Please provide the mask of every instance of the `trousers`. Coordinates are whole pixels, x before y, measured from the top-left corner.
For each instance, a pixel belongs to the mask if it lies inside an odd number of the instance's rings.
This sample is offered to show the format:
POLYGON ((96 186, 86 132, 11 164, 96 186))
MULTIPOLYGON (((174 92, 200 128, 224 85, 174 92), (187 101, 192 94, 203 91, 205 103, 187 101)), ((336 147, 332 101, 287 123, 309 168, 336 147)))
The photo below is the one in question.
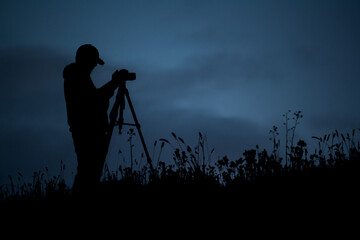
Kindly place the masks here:
POLYGON ((92 132, 88 133, 73 133, 72 136, 74 143, 75 150, 77 157, 77 173, 73 185, 73 190, 72 190, 74 194, 89 193, 94 190, 100 181, 102 174, 103 167, 105 162, 107 151, 107 138, 105 132, 92 132))

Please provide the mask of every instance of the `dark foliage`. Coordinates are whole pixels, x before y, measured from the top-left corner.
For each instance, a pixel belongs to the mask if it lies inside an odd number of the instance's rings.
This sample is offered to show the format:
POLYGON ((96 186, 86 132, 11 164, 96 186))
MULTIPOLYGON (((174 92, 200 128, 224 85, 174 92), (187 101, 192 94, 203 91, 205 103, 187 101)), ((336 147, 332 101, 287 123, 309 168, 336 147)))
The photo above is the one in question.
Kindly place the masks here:
MULTIPOLYGON (((231 160, 226 156, 212 163, 212 156, 214 149, 209 150, 206 136, 199 133, 197 145, 193 147, 189 146, 182 138, 172 133, 174 140, 160 139, 154 143, 154 150, 159 147, 157 158, 153 156, 154 166, 152 170, 146 166, 139 166, 136 160, 132 159, 130 167, 121 166, 114 172, 105 167, 102 180, 98 187, 86 198, 87 201, 96 200, 114 201, 118 203, 130 204, 166 203, 171 205, 188 204, 220 203, 225 204, 232 201, 245 203, 263 202, 260 204, 285 204, 292 206, 300 203, 319 204, 315 201, 332 201, 336 198, 351 199, 355 197, 358 186, 358 173, 360 158, 360 143, 355 141, 357 131, 344 135, 336 131, 323 137, 313 137, 318 145, 314 153, 309 155, 306 143, 302 140, 298 140, 295 146, 293 136, 286 146, 286 158, 280 158, 277 126, 270 131, 270 140, 274 143, 272 151, 262 150, 258 146, 254 149, 244 151, 243 155, 237 159, 231 160), (161 158, 161 152, 166 145, 173 149, 172 161, 166 164, 161 158)), ((50 202, 55 201, 72 201, 71 190, 66 186, 63 176, 65 166, 61 162, 60 175, 50 178, 47 173, 35 172, 31 183, 26 184, 20 172, 16 181, 10 176, 10 184, 1 186, 0 195, 2 203, 30 201, 50 202)), ((297 121, 295 127, 288 130, 294 133, 297 121)), ((129 140, 135 135, 131 132, 129 140)), ((295 117, 300 115, 298 111, 295 117)))

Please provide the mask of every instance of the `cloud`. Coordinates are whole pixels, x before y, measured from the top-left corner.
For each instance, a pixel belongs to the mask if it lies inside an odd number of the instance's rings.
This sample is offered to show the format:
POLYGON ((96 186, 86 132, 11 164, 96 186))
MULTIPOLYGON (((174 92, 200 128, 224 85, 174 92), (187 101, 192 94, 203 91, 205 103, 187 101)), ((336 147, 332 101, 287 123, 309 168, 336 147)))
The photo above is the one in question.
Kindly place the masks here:
POLYGON ((309 120, 309 127, 313 133, 313 134, 317 134, 321 136, 321 134, 326 134, 334 132, 336 130, 338 130, 342 132, 349 132, 360 127, 359 122, 360 124, 360 116, 356 116, 348 117, 349 116, 344 114, 338 113, 327 113, 329 114, 311 116, 309 120), (321 131, 318 130, 321 129, 321 131))

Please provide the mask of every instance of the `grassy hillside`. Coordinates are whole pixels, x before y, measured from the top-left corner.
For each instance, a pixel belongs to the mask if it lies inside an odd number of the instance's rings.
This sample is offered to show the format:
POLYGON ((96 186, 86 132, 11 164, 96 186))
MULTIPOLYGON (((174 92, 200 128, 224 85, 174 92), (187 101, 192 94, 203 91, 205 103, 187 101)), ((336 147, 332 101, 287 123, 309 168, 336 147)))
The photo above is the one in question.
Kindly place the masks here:
MULTIPOLYGON (((295 130, 299 119, 303 116, 298 111, 294 115, 294 125, 286 131, 286 143, 281 148, 281 152, 285 147, 285 157, 280 157, 280 144, 278 131, 275 125, 270 132, 273 149, 269 150, 257 148, 244 151, 242 156, 237 159, 230 160, 225 156, 212 164, 210 160, 214 149, 208 149, 207 138, 199 132, 197 145, 193 147, 187 145, 182 138, 172 133, 173 140, 160 139, 153 144, 159 155, 153 158, 154 170, 146 166, 139 166, 131 156, 129 167, 121 166, 113 172, 105 166, 102 181, 93 191, 86 196, 86 200, 124 201, 129 203, 149 201, 157 202, 182 201, 188 202, 190 198, 196 198, 200 201, 232 200, 236 199, 245 202, 253 202, 263 198, 273 202, 281 201, 286 203, 288 198, 298 201, 312 201, 317 198, 327 201, 338 197, 349 198, 354 197, 358 187, 358 173, 360 158, 360 143, 354 140, 360 135, 360 130, 354 130, 349 134, 342 134, 337 131, 322 137, 312 137, 318 141, 318 145, 313 153, 308 153, 307 144, 302 140, 294 141, 295 130), (165 162, 160 160, 162 149, 167 146, 173 149, 172 159, 165 162)), ((63 175, 65 167, 62 162, 59 175, 51 177, 47 175, 48 170, 35 172, 31 182, 25 182, 21 173, 14 177, 9 177, 10 183, 0 187, 0 198, 2 203, 17 202, 45 202, 72 201, 71 186, 66 185, 63 175)), ((130 144, 135 132, 131 132, 129 136, 130 144)))

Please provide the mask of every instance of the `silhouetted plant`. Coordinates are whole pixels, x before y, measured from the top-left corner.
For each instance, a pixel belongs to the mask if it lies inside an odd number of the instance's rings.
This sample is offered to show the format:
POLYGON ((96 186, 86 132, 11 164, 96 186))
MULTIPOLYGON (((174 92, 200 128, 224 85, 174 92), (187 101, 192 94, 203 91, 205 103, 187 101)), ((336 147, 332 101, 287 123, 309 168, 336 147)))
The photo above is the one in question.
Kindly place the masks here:
MULTIPOLYGON (((312 138, 318 140, 318 148, 314 151, 316 152, 310 156, 320 167, 335 167, 343 165, 345 161, 349 160, 353 161, 358 158, 359 160, 360 142, 355 143, 355 135, 356 131, 354 128, 351 135, 348 133, 345 135, 341 133, 341 134, 336 130, 331 134, 325 134, 324 137, 319 137, 313 136, 312 138)), ((360 128, 359 131, 360 134, 360 128)))
MULTIPOLYGON (((273 127, 269 132, 269 133, 271 136, 269 139, 273 144, 272 156, 273 156, 276 161, 278 158, 279 153, 278 153, 280 145, 280 140, 278 138, 279 135, 278 128, 277 126, 273 126, 273 127)), ((281 162, 281 159, 278 160, 281 162)))
MULTIPOLYGON (((279 153, 280 143, 278 129, 275 125, 270 132, 273 148, 269 153, 266 149, 260 150, 259 145, 253 149, 245 150, 240 158, 232 160, 225 156, 212 163, 213 148, 209 151, 206 135, 199 133, 196 145, 192 147, 186 143, 184 139, 171 132, 172 141, 162 138, 154 142, 153 159, 156 159, 155 168, 151 170, 146 166, 142 166, 133 156, 133 144, 131 139, 134 133, 129 130, 130 158, 130 166, 126 167, 125 162, 115 170, 111 170, 105 165, 102 182, 116 186, 120 183, 127 186, 137 185, 142 186, 191 186, 198 185, 216 188, 227 188, 241 190, 243 186, 248 186, 265 182, 276 177, 281 179, 286 184, 288 177, 294 175, 298 176, 316 170, 340 169, 351 163, 351 169, 358 165, 360 160, 360 143, 356 139, 360 134, 356 135, 357 130, 353 130, 351 134, 343 134, 336 131, 331 134, 327 134, 322 137, 313 137, 317 142, 317 148, 309 155, 306 142, 299 139, 294 146, 295 130, 302 116, 300 111, 294 113, 294 125, 289 128, 289 121, 286 126, 287 139, 286 152, 286 159, 285 164, 279 153), (172 161, 166 162, 160 159, 164 146, 168 146, 173 150, 172 161), (158 146, 158 157, 154 157, 158 146)), ((28 199, 45 200, 70 198, 70 191, 66 186, 63 174, 65 166, 61 160, 60 175, 49 177, 49 172, 47 168, 43 171, 34 172, 31 183, 26 183, 22 174, 18 172, 17 179, 9 176, 10 184, 0 186, 0 200, 24 200, 28 199)), ((122 191, 116 188, 112 191, 122 191)), ((288 115, 285 115, 288 122, 288 115)), ((356 170, 352 170, 354 175, 356 170)))
POLYGON ((295 132, 297 127, 300 123, 300 119, 303 118, 302 111, 294 111, 293 116, 290 120, 289 114, 291 113, 291 110, 288 110, 284 115, 283 113, 283 117, 285 117, 285 122, 282 124, 285 125, 285 162, 286 168, 290 163, 291 165, 290 156, 290 152, 294 146, 294 142, 295 132), (288 121, 292 120, 293 121, 293 125, 289 127, 290 122, 288 121))
POLYGON ((9 176, 10 182, 10 188, 6 185, 1 186, 0 191, 1 200, 59 200, 70 197, 70 191, 67 187, 64 179, 63 172, 65 168, 65 165, 62 160, 60 163, 60 173, 56 176, 50 177, 48 174, 48 168, 45 168, 46 178, 45 177, 45 173, 41 171, 34 172, 32 178, 32 183, 26 183, 22 174, 18 171, 18 177, 16 183, 11 176, 9 176))

